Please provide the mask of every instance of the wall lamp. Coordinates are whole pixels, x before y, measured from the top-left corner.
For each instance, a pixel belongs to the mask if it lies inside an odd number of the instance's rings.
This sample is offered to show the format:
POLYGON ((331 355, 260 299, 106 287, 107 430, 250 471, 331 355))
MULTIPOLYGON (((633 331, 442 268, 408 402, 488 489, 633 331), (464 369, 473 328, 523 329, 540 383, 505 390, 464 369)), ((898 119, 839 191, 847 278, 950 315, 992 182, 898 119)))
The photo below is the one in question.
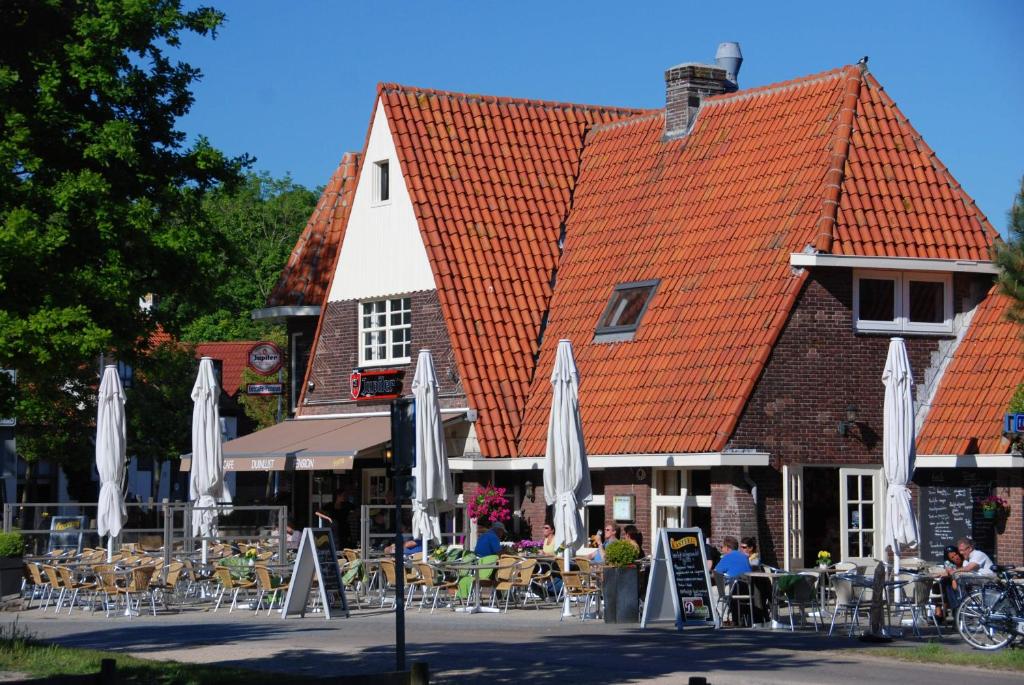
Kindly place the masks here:
POLYGON ((840 421, 838 424, 837 431, 841 437, 846 437, 851 429, 857 424, 857 418, 858 411, 856 406, 850 403, 845 410, 845 419, 840 421))
POLYGON ((525 493, 525 497, 531 502, 535 502, 535 494, 534 485, 532 481, 528 480, 524 482, 525 493))

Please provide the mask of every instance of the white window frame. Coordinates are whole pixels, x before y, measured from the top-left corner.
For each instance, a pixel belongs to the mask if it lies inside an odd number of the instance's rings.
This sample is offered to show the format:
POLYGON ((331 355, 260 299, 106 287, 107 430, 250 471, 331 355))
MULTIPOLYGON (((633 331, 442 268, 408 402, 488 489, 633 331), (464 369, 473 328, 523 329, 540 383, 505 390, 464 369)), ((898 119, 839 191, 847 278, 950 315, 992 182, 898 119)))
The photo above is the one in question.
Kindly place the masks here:
MULTIPOLYGON (((679 508, 679 519, 676 525, 683 527, 690 525, 693 508, 711 508, 711 495, 692 495, 692 472, 697 469, 676 467, 651 469, 650 483, 651 499, 651 526, 652 534, 656 534, 660 527, 659 522, 663 510, 679 508), (661 476, 668 472, 678 473, 679 483, 678 493, 663 493, 660 486, 661 476)), ((712 531, 703 531, 706 536, 710 535, 712 531)))
POLYGON ((360 301, 358 305, 358 335, 359 363, 361 367, 400 364, 411 362, 411 356, 397 357, 391 356, 393 347, 393 331, 401 329, 410 331, 410 354, 411 352, 411 339, 412 317, 411 312, 412 304, 410 295, 396 295, 398 296, 360 301), (385 313, 385 326, 368 328, 364 327, 364 316, 363 309, 365 305, 378 303, 376 302, 387 302, 387 307, 385 313), (367 347, 364 342, 364 337, 367 332, 384 332, 386 356, 380 359, 371 359, 367 357, 367 347), (393 301, 409 300, 409 324, 392 325, 391 320, 393 301))
POLYGON ((953 311, 952 274, 929 272, 909 272, 870 270, 855 270, 853 274, 853 311, 854 327, 857 332, 897 332, 935 334, 951 334, 953 330, 953 311), (861 279, 882 280, 892 280, 894 285, 894 319, 890 321, 864 320, 860 318, 860 292, 859 285, 861 279), (943 284, 943 322, 937 323, 910 322, 909 317, 910 306, 909 297, 910 284, 912 281, 921 282, 937 282, 943 284))
POLYGON ((840 486, 840 537, 841 557, 844 561, 849 558, 863 556, 861 549, 851 550, 849 544, 849 536, 851 532, 857 532, 862 536, 870 534, 872 542, 871 557, 878 557, 884 553, 883 540, 883 503, 885 499, 885 479, 881 470, 870 468, 839 468, 840 486), (849 493, 847 481, 848 476, 855 476, 859 478, 870 478, 872 482, 872 500, 861 500, 861 493, 849 493), (858 511, 862 511, 864 506, 870 506, 872 511, 872 526, 868 528, 863 526, 860 520, 855 527, 849 516, 849 506, 852 502, 858 504, 858 511))
POLYGON ((382 159, 374 162, 372 167, 373 171, 372 206, 381 206, 390 204, 392 195, 392 186, 391 182, 392 178, 390 159, 382 159), (381 198, 382 168, 385 164, 388 168, 388 196, 385 200, 381 198))

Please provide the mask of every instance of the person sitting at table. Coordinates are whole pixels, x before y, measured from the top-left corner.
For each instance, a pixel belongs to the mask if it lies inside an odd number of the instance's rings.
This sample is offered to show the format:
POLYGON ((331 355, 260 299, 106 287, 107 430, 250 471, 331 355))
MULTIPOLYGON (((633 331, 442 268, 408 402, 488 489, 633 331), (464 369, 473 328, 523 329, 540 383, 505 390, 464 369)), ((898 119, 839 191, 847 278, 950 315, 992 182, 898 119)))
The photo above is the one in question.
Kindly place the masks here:
POLYGON ((994 564, 989 556, 983 552, 975 548, 975 542, 970 538, 966 537, 958 538, 957 545, 958 550, 963 560, 963 566, 957 571, 953 573, 973 573, 979 575, 991 577, 995 577, 994 564))
POLYGON ((939 578, 939 582, 942 605, 935 607, 935 618, 941 622, 947 616, 953 616, 962 599, 961 587, 952 573, 963 566, 964 560, 956 546, 950 545, 945 547, 944 551, 945 561, 944 559, 945 575, 939 578))
POLYGON ((623 529, 623 539, 635 547, 639 555, 643 556, 643 537, 638 528, 634 525, 630 524, 625 526, 623 529))
MULTIPOLYGON (((422 551, 422 546, 421 541, 412 536, 410 530, 407 526, 403 526, 403 532, 402 536, 403 540, 404 554, 409 555, 415 554, 422 551)), ((393 554, 396 546, 392 543, 383 549, 386 554, 393 554)))
POLYGON ((555 540, 555 530, 553 524, 545 523, 543 527, 543 539, 542 550, 545 555, 553 555, 557 553, 558 545, 555 540))
POLYGON ((747 555, 749 564, 752 568, 762 565, 758 551, 756 539, 752 537, 744 537, 740 542, 739 550, 747 555))
POLYGON ((488 522, 486 519, 480 518, 477 523, 478 537, 474 552, 478 558, 501 554, 501 536, 505 531, 504 525, 500 522, 488 522))
POLYGON ((604 535, 602 547, 606 547, 611 542, 618 540, 620 536, 620 531, 619 527, 613 524, 606 524, 604 528, 604 535))
POLYGON ((714 571, 728 577, 734 577, 751 572, 751 568, 747 554, 739 550, 739 544, 736 538, 732 536, 727 536, 723 538, 721 547, 722 555, 721 559, 715 567, 714 571))

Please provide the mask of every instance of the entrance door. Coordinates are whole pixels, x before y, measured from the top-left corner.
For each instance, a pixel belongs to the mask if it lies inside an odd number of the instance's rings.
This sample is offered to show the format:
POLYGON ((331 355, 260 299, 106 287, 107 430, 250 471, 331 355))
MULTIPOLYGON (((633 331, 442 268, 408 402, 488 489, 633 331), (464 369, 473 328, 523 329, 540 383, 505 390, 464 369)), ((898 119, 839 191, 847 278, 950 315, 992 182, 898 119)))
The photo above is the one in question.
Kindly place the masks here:
POLYGON ((881 544, 882 526, 883 479, 881 470, 860 468, 840 468, 840 509, 842 558, 857 557, 876 557, 883 552, 881 544))
POLYGON ((804 489, 803 466, 793 466, 783 465, 784 537, 785 554, 784 559, 785 570, 802 567, 804 562, 804 489))

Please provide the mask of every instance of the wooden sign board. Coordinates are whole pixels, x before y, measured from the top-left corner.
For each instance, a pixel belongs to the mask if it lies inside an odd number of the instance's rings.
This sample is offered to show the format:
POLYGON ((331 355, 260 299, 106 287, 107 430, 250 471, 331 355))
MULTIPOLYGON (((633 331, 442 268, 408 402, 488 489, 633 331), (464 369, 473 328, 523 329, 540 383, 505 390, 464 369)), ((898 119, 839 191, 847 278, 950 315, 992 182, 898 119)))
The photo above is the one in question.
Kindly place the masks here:
POLYGON ((720 627, 720 620, 711 590, 711 578, 708 569, 703 533, 700 528, 662 528, 657 531, 643 614, 641 618, 641 628, 653 622, 674 621, 677 628, 712 625, 716 628, 720 627))
POLYGON ((326 620, 343 614, 347 618, 349 614, 340 572, 336 550, 331 529, 321 528, 305 528, 303 530, 281 618, 297 615, 304 617, 314 576, 318 582, 321 604, 326 620))

